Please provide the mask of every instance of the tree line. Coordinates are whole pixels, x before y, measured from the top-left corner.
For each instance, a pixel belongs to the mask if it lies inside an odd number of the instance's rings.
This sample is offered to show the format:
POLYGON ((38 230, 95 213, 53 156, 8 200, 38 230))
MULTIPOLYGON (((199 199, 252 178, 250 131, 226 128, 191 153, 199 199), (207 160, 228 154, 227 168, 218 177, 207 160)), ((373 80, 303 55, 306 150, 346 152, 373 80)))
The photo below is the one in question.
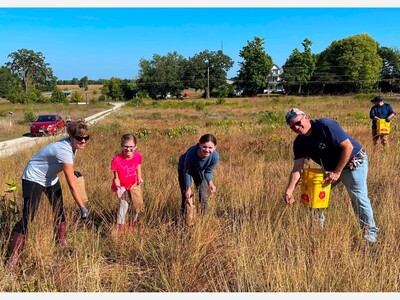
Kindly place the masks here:
MULTIPOLYGON (((0 68, 0 96, 17 103, 36 102, 66 102, 65 94, 56 86, 64 84, 77 84, 86 90, 89 84, 99 84, 103 86, 99 100, 107 101, 112 100, 124 101, 137 97, 150 97, 154 99, 162 99, 172 96, 179 97, 183 90, 191 88, 203 92, 203 97, 223 97, 236 95, 235 91, 240 90, 242 96, 255 96, 267 88, 274 62, 264 47, 265 39, 256 36, 240 50, 239 55, 242 60, 236 76, 227 81, 227 74, 235 62, 221 50, 217 51, 205 50, 190 57, 186 58, 175 51, 165 55, 153 54, 152 59, 140 59, 138 76, 135 80, 115 78, 91 80, 86 76, 69 80, 58 80, 41 52, 25 49, 20 49, 8 55, 10 61, 0 68), (52 92, 50 98, 42 96, 44 91, 52 92)), ((290 94, 334 94, 380 92, 400 92, 400 51, 396 48, 382 46, 367 34, 359 34, 332 42, 325 50, 318 54, 312 53, 312 41, 306 38, 301 42, 303 49, 294 48, 282 67, 283 72, 278 83, 290 94)))

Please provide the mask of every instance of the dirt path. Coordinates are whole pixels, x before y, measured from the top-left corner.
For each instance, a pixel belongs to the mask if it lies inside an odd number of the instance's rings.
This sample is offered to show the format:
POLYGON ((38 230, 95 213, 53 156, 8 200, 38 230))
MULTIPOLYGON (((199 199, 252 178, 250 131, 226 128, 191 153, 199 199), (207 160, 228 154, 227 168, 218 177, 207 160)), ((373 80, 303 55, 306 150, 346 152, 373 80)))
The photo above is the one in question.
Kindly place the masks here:
MULTIPOLYGON (((23 137, 6 141, 0 142, 0 157, 7 157, 12 155, 16 153, 20 150, 25 149, 28 147, 31 147, 36 144, 42 144, 46 141, 47 143, 49 139, 55 138, 51 136, 49 137, 23 137)), ((117 103, 109 103, 115 106, 114 107, 86 118, 85 119, 89 126, 95 123, 102 119, 106 116, 121 108, 125 103, 121 102, 117 103)))

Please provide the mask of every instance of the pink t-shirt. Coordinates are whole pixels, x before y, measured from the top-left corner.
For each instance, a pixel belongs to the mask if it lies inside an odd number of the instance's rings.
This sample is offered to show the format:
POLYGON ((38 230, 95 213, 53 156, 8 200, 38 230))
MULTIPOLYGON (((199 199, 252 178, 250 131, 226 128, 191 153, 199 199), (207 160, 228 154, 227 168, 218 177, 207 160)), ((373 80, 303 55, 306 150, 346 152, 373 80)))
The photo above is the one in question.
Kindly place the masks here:
MULTIPOLYGON (((142 164, 142 154, 139 152, 134 152, 132 159, 125 159, 122 153, 117 154, 112 160, 111 165, 111 172, 117 172, 120 180, 121 186, 125 187, 128 190, 130 190, 131 186, 138 181, 137 172, 138 165, 142 164)), ((113 192, 117 189, 113 179, 111 188, 113 192)))

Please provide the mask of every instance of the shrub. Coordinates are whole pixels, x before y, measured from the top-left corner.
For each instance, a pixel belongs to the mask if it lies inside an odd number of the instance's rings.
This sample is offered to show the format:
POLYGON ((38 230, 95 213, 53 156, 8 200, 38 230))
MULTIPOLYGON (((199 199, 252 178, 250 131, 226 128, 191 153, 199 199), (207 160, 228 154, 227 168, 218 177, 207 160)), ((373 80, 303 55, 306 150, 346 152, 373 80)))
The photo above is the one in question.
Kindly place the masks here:
POLYGON ((217 105, 221 105, 225 104, 226 100, 224 98, 220 97, 218 99, 217 97, 216 103, 217 105))
POLYGON ((201 101, 198 101, 194 103, 194 106, 197 111, 201 111, 204 110, 205 106, 205 103, 201 101))
POLYGON ((35 120, 37 116, 32 112, 34 111, 28 111, 24 113, 24 123, 29 123, 35 120))
POLYGON ((266 111, 266 112, 262 114, 262 116, 258 119, 257 123, 260 124, 271 124, 269 125, 276 124, 282 124, 284 121, 284 114, 283 112, 271 111, 266 111))

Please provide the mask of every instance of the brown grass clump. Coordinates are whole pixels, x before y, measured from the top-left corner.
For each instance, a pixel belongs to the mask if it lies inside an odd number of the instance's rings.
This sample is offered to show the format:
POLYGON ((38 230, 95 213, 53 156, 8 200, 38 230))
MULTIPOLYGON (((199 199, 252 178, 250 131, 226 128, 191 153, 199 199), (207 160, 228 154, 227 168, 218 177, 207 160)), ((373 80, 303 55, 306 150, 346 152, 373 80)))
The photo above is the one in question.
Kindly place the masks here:
MULTIPOLYGON (((242 292, 400 292, 398 251, 399 247, 399 187, 396 174, 400 163, 399 137, 395 119, 393 123, 389 149, 373 147, 370 134, 369 97, 305 97, 273 97, 248 99, 227 99, 224 104, 217 104, 216 99, 200 100, 203 104, 199 105, 188 100, 145 102, 129 105, 91 126, 91 139, 85 150, 79 152, 76 158, 76 168, 85 175, 91 215, 87 222, 80 221, 77 208, 68 190, 64 175, 60 175, 67 213, 69 249, 60 249, 54 241, 51 227, 52 213, 46 198, 41 202, 39 212, 31 226, 18 271, 11 280, 4 266, 0 265, 0 290, 4 292, 242 292), (346 191, 341 185, 331 192, 330 205, 326 212, 327 220, 326 228, 322 230, 313 224, 310 211, 298 201, 290 208, 284 204, 283 195, 292 165, 292 142, 296 135, 284 123, 285 112, 292 107, 299 107, 314 118, 333 117, 364 146, 369 157, 369 192, 380 233, 378 242, 371 246, 363 240, 346 191), (197 217, 195 225, 191 227, 183 226, 180 214, 180 200, 176 166, 179 155, 206 133, 214 133, 218 140, 217 149, 222 158, 214 173, 217 193, 210 198, 210 212, 204 217, 197 217), (117 201, 110 188, 111 182, 110 161, 119 150, 120 135, 133 131, 138 137, 138 149, 143 155, 144 199, 146 208, 144 218, 144 235, 119 237, 116 230, 117 201)), ((4 179, 16 179, 20 184, 20 176, 26 163, 38 148, 27 149, 12 157, 1 159, 0 170, 4 179)), ((11 230, 18 216, 12 216, 1 211, 1 253, 4 258, 11 230)), ((21 191, 16 194, 18 207, 22 208, 21 191)), ((393 109, 400 111, 398 101, 392 101, 393 109)))

